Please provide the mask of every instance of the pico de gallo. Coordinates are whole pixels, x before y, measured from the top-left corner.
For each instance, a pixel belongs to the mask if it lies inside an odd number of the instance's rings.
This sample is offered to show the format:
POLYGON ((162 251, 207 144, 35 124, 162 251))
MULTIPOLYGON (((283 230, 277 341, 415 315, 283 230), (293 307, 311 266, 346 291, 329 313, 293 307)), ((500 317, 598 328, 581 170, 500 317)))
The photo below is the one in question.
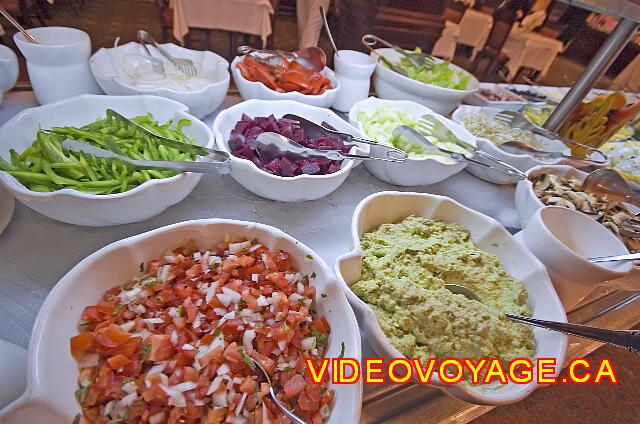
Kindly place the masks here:
POLYGON ((278 398, 300 417, 313 424, 321 424, 328 415, 334 392, 326 380, 321 384, 312 383, 303 358, 321 359, 325 353, 330 329, 327 320, 314 312, 316 289, 309 281, 316 275, 307 276, 295 271, 288 252, 272 250, 256 241, 227 239, 211 251, 197 249, 191 244, 166 253, 162 258, 140 265, 140 275, 126 284, 108 289, 96 305, 86 307, 83 311, 78 334, 70 339, 70 349, 79 366, 77 398, 83 410, 76 421, 100 424, 132 423, 283 424, 290 422, 268 397, 269 386, 261 381, 249 356, 259 362, 269 374, 278 398))

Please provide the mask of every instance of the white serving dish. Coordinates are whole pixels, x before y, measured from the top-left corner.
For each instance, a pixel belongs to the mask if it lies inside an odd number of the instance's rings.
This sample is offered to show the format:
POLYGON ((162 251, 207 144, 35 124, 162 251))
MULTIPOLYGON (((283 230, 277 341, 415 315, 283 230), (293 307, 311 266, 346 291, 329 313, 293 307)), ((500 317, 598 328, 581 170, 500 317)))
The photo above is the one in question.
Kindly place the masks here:
POLYGON ((340 84, 333 71, 326 66, 321 72, 322 74, 331 80, 332 88, 319 95, 308 95, 297 92, 291 92, 283 93, 272 90, 262 83, 245 79, 237 67, 237 63, 243 60, 243 56, 238 56, 231 62, 231 73, 237 88, 242 98, 246 100, 252 99, 269 100, 290 100, 322 108, 328 108, 333 104, 340 89, 340 84))
MULTIPOLYGON (((344 341, 345 356, 359 360, 361 356, 360 336, 354 315, 332 272, 318 255, 301 243, 278 229, 263 224, 223 219, 207 219, 178 223, 115 242, 94 253, 79 263, 56 284, 45 300, 37 316, 29 347, 27 389, 19 399, 0 413, 0 422, 7 424, 42 423, 59 424, 71 422, 80 409, 74 395, 77 385, 78 366, 69 351, 69 339, 78 333, 76 327, 84 307, 96 303, 104 291, 137 275, 139 263, 159 257, 165 249, 178 247, 192 240, 199 246, 214 246, 227 235, 258 239, 268 247, 288 251, 301 272, 311 274, 314 270, 318 278, 312 279, 318 290, 317 313, 326 316, 332 330, 329 340, 328 357, 337 357, 344 341)), ((362 393, 362 384, 332 385, 336 392, 328 424, 355 424, 359 421, 362 393)))
MULTIPOLYGON (((299 202, 318 199, 327 195, 335 190, 343 183, 354 165, 354 160, 344 160, 340 170, 332 174, 322 175, 300 175, 292 177, 282 177, 265 172, 248 160, 232 156, 228 143, 231 132, 244 113, 250 117, 267 116, 273 114, 277 119, 288 113, 294 113, 318 124, 326 122, 334 128, 357 137, 362 137, 362 133, 328 109, 312 106, 289 100, 248 100, 222 111, 216 118, 213 124, 213 130, 218 149, 230 153, 232 166, 231 175, 236 181, 248 190, 256 194, 269 199, 285 202, 299 202)), ((369 152, 369 146, 365 144, 359 144, 351 149, 351 153, 357 152, 365 154, 369 152)))
MULTIPOLYGON (((198 67, 198 76, 211 82, 201 90, 191 91, 180 90, 164 87, 146 87, 133 85, 116 63, 115 48, 102 48, 92 55, 89 62, 94 78, 107 95, 133 95, 142 94, 155 95, 175 100, 187 106, 191 114, 199 118, 203 118, 216 110, 225 98, 228 90, 230 79, 228 68, 230 64, 224 58, 210 51, 199 51, 187 49, 173 44, 162 44, 163 48, 176 57, 191 59, 198 67)), ((119 54, 146 54, 139 43, 131 42, 118 47, 119 54)), ((150 46, 153 56, 161 57, 154 47, 150 46)))
POLYGON ((624 243, 607 228, 583 213, 563 207, 548 206, 536 210, 524 229, 514 236, 526 245, 546 267, 562 302, 566 310, 570 310, 597 288, 598 284, 626 276, 634 269, 631 261, 592 263, 585 258, 628 254, 629 252, 624 243))
MULTIPOLYGON (((409 157, 405 163, 395 163, 380 161, 365 161, 365 167, 378 178, 391 184, 402 186, 428 185, 437 183, 461 171, 467 166, 466 162, 452 164, 444 163, 436 158, 427 158, 409 157)), ((381 106, 386 106, 391 109, 400 111, 412 115, 417 119, 426 114, 433 115, 444 124, 460 138, 473 145, 477 144, 475 137, 461 126, 434 112, 425 106, 411 101, 393 100, 382 100, 375 97, 371 97, 354 104, 349 113, 349 122, 356 127, 363 133, 365 137, 374 141, 371 135, 367 134, 362 124, 358 121, 357 117, 360 112, 370 113, 381 106)))
MULTIPOLYGON (((541 165, 551 165, 565 163, 571 163, 577 165, 576 161, 571 161, 564 159, 554 159, 547 162, 540 161, 529 155, 518 155, 505 152, 488 139, 476 137, 478 147, 483 151, 490 154, 524 172, 533 167, 541 165)), ((514 179, 488 168, 472 164, 467 167, 467 171, 484 180, 497 184, 513 184, 517 182, 514 179)), ((452 120, 464 127, 463 118, 469 114, 480 113, 486 113, 492 115, 496 115, 501 109, 463 105, 457 108, 452 115, 452 120)), ((540 141, 544 143, 545 149, 549 151, 561 151, 568 154, 571 151, 560 141, 546 139, 540 136, 536 136, 540 141)))
MULTIPOLYGON (((31 191, 7 173, 0 171, 0 183, 19 201, 38 212, 53 219, 71 224, 89 226, 103 226, 123 224, 141 221, 153 217, 186 197, 195 187, 201 178, 201 174, 183 173, 166 179, 153 179, 123 193, 100 195, 84 193, 71 189, 64 189, 47 193, 31 191)), ((173 100, 155 96, 123 96, 81 95, 66 100, 24 110, 16 115, 0 127, 0 155, 5 158, 9 158, 9 149, 14 148, 20 153, 32 144, 39 127, 46 128, 57 126, 83 126, 105 116, 106 109, 111 108, 128 117, 151 113, 157 121, 188 119, 192 125, 185 126, 183 132, 200 146, 213 147, 214 139, 210 129, 195 117, 187 113, 187 107, 173 100)))
POLYGON ((503 110, 508 110, 517 111, 523 108, 527 105, 527 101, 524 98, 497 84, 491 83, 479 83, 479 90, 465 99, 465 103, 476 106, 487 107, 491 107, 503 110), (481 93, 481 89, 493 90, 504 95, 516 96, 517 100, 507 101, 500 101, 490 100, 481 93))
MULTIPOLYGON (((360 240, 361 234, 374 230, 383 223, 396 223, 410 215, 415 215, 457 223, 469 230, 474 242, 480 249, 497 255, 506 271, 520 281, 529 293, 528 303, 535 318, 562 322, 566 322, 566 314, 544 267, 526 248, 513 238, 502 225, 493 219, 462 205, 447 197, 421 193, 381 192, 367 197, 359 203, 354 212, 351 227, 351 251, 337 259, 335 269, 338 280, 355 312, 359 324, 371 346, 378 355, 386 359, 403 356, 400 352, 392 346, 382 331, 372 309, 348 288, 360 278, 362 255, 360 240)), ((430 383, 450 395, 467 402, 486 405, 501 405, 521 401, 539 386, 535 383, 479 386, 475 387, 458 384, 443 384, 435 373, 430 383)), ((558 365, 563 363, 567 346, 567 337, 563 334, 535 328, 534 333, 536 343, 535 358, 555 358, 558 365)), ((557 376, 561 369, 560 365, 555 372, 557 376)))
MULTIPOLYGON (((457 107, 467 97, 476 91, 480 85, 478 81, 472 74, 471 89, 458 90, 440 87, 423 83, 404 76, 388 68, 378 60, 374 76, 374 85, 377 96, 382 99, 399 100, 410 100, 428 107, 434 111, 443 115, 447 115, 457 107)), ((390 48, 380 48, 371 53, 372 56, 380 55, 395 63, 400 60, 401 54, 390 48)), ((450 64, 453 68, 467 72, 456 65, 450 64)))
MULTIPOLYGON (((523 229, 537 210, 545 206, 538 198, 534 192, 532 183, 528 178, 518 182, 515 195, 515 203, 520 225, 523 229)), ((549 173, 560 177, 569 178, 576 178, 583 181, 589 173, 577 169, 567 165, 546 165, 533 167, 526 172, 527 177, 531 175, 536 175, 542 173, 549 173)), ((631 213, 637 214, 640 210, 639 208, 630 204, 625 204, 631 213)))
POLYGON ((14 212, 15 206, 15 201, 12 195, 0 185, 0 235, 11 221, 14 212))

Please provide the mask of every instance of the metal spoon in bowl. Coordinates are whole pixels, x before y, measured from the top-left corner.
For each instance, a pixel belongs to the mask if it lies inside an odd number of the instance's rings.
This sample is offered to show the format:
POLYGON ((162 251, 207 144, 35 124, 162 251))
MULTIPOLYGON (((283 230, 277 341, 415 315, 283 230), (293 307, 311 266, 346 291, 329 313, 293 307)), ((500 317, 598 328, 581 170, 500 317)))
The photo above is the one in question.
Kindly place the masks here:
POLYGON ((609 199, 624 202, 631 203, 640 207, 640 197, 627 183, 619 173, 611 169, 599 169, 590 173, 583 182, 582 187, 583 191, 602 197, 605 197, 609 199))
POLYGON ((243 55, 255 52, 260 53, 264 53, 275 54, 280 53, 288 57, 301 60, 309 65, 314 71, 321 72, 326 66, 327 60, 325 52, 320 47, 309 47, 291 52, 276 50, 258 49, 245 45, 237 47, 237 52, 243 55))
MULTIPOLYGON (((537 319, 509 314, 504 314, 507 318, 520 323, 555 331, 597 341, 625 348, 634 353, 640 356, 640 330, 612 330, 593 327, 577 324, 564 323, 537 319)), ((445 288, 455 294, 460 294, 471 300, 481 302, 480 298, 471 290, 463 286, 456 284, 445 284, 445 288)))
MULTIPOLYGON (((400 137, 418 144, 422 146, 425 152, 439 155, 444 154, 457 162, 462 162, 464 161, 485 167, 510 177, 518 180, 526 178, 526 175, 517 169, 507 164, 503 170, 499 168, 466 156, 460 153, 444 149, 437 146, 432 143, 424 136, 414 128, 404 125, 394 128, 392 135, 395 137, 400 137)), ((470 153, 477 152, 476 150, 468 152, 470 153)), ((503 165, 500 160, 497 164, 503 165)), ((474 145, 470 147, 475 149, 474 145)))
POLYGON ((269 161, 273 159, 285 156, 293 160, 298 160, 307 158, 322 157, 332 160, 356 159, 363 160, 379 160, 391 162, 404 162, 404 160, 400 160, 389 157, 382 157, 349 153, 344 153, 338 150, 329 150, 308 148, 286 137, 276 133, 270 132, 264 132, 257 137, 257 142, 256 149, 260 157, 264 160, 269 161))
POLYGON ((283 405, 277 398, 270 379, 269 375, 259 362, 249 356, 245 356, 254 364, 254 369, 258 371, 262 378, 269 386, 269 390, 268 395, 271 400, 276 406, 279 409, 295 424, 306 424, 306 422, 297 416, 283 405))
POLYGON ((555 152, 539 150, 523 142, 513 140, 500 144, 498 147, 508 153, 519 155, 528 155, 537 156, 542 158, 555 159, 561 158, 580 161, 602 164, 607 162, 607 160, 598 160, 583 156, 567 155, 561 152, 555 152))

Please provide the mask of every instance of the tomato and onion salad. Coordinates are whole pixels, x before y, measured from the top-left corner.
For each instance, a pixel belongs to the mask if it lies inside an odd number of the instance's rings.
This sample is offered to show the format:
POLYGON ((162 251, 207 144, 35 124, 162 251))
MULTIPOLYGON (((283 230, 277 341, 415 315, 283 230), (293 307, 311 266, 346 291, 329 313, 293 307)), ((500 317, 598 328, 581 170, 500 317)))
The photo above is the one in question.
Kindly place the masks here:
POLYGON ((304 276, 296 271, 288 252, 272 250, 256 241, 226 239, 211 251, 199 250, 190 245, 168 252, 160 259, 140 265, 140 275, 127 284, 108 289, 96 305, 86 307, 83 311, 78 334, 70 339, 71 352, 79 366, 77 398, 82 408, 78 421, 100 424, 129 423, 218 423, 277 424, 290 422, 267 397, 269 386, 260 380, 248 356, 259 362, 270 375, 278 399, 302 418, 313 424, 320 424, 328 415, 334 392, 326 380, 321 384, 312 384, 303 358, 312 358, 318 362, 324 355, 330 330, 327 320, 313 311, 316 291, 309 281, 316 275, 304 276))

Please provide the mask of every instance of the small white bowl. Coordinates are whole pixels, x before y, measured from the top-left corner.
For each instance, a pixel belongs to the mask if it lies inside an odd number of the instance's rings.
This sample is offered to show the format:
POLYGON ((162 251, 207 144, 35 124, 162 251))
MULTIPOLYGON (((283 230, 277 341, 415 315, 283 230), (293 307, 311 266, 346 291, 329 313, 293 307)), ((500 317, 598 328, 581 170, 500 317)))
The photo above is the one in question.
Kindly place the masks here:
MULTIPOLYGON (((535 159, 533 156, 524 154, 520 155, 508 153, 501 149, 488 139, 476 137, 478 147, 483 151, 490 154, 524 172, 533 167, 541 165, 551 165, 563 163, 567 163, 578 164, 565 159, 555 159, 545 162, 535 159)), ((467 169, 467 171, 484 180, 497 184, 515 184, 517 181, 503 174, 482 166, 471 164, 467 169)), ((463 119, 470 114, 485 113, 495 116, 501 109, 486 107, 463 105, 457 108, 452 115, 453 121, 465 127, 463 119)), ((553 151, 561 151, 567 153, 571 151, 560 141, 546 139, 540 136, 535 137, 544 145, 546 150, 553 151)))
MULTIPOLYGON (((467 166, 466 162, 451 164, 444 163, 436 158, 428 158, 410 157, 403 163, 395 163, 380 161, 365 161, 365 167, 374 175, 381 180, 399 186, 411 186, 435 184, 461 171, 467 166)), ((411 101, 393 100, 382 100, 374 97, 355 103, 349 113, 349 122, 358 128, 366 138, 376 141, 367 133, 362 124, 357 118, 360 112, 370 113, 379 107, 383 106, 412 115, 417 119, 426 114, 433 115, 444 124, 460 138, 473 145, 477 144, 475 138, 461 126, 442 116, 435 113, 430 109, 420 104, 411 101)))
MULTIPOLYGON (((226 235, 251 239, 257 238, 268 247, 289 252, 296 267, 304 274, 317 273, 312 281, 318 292, 316 313, 326 316, 331 328, 326 357, 338 357, 344 342, 344 357, 361 360, 361 341, 355 317, 331 270, 317 254, 300 242, 274 227, 256 223, 222 219, 205 219, 179 223, 157 229, 112 243, 89 256, 79 263, 56 284, 46 298, 38 314, 30 341, 28 357, 27 389, 19 399, 0 412, 0 423, 7 424, 43 423, 57 424, 70 423, 81 410, 73 392, 77 389, 78 365, 69 352, 69 339, 77 333, 77 326, 84 307, 96 303, 104 292, 115 285, 124 283, 139 273, 139 264, 157 258, 167 249, 175 248, 193 241, 199 247, 216 246, 226 235)), ((359 420, 362 397, 362 383, 330 385, 336 392, 327 424, 357 424, 359 420)))
POLYGON ((290 100, 322 108, 328 108, 333 104, 340 89, 340 84, 332 70, 326 67, 320 72, 330 80, 332 88, 319 95, 308 95, 297 92, 289 92, 283 93, 272 90, 262 83, 245 79, 236 65, 243 60, 244 56, 238 56, 231 62, 231 72, 235 83, 242 98, 246 100, 252 99, 269 100, 290 100))
MULTIPOLYGON (((272 114, 277 118, 289 113, 296 114, 318 124, 326 122, 334 128, 342 132, 348 133, 356 137, 362 137, 362 133, 328 109, 312 106, 289 100, 248 100, 222 111, 216 118, 213 124, 213 130, 218 148, 230 154, 232 167, 231 174, 236 181, 248 190, 262 197, 283 202, 299 202, 318 199, 327 195, 335 190, 344 182, 354 165, 354 160, 343 160, 340 170, 332 174, 320 175, 300 175, 292 177, 283 177, 271 174, 260 169, 251 161, 233 156, 228 143, 231 132, 244 113, 249 117, 268 116, 272 114)), ((351 153, 368 154, 369 146, 365 144, 359 144, 351 149, 351 153)))
POLYGON ((633 268, 632 262, 626 261, 593 264, 585 258, 629 254, 628 248, 608 229, 583 213, 562 207, 549 206, 538 209, 521 232, 516 235, 546 267, 565 309, 569 310, 595 289, 598 283, 622 277, 630 273, 633 268))
MULTIPOLYGON (((420 82, 400 74, 388 68, 378 60, 374 76, 374 86, 378 97, 383 99, 400 100, 411 100, 428 107, 434 111, 443 115, 447 115, 463 102, 465 98, 477 91, 479 84, 478 80, 471 74, 470 89, 459 90, 440 87, 420 82)), ((383 48, 371 53, 372 56, 380 55, 395 63, 399 61, 402 55, 390 48, 383 48)), ((449 64, 453 68, 466 72, 465 70, 453 64, 449 64)))
MULTIPOLYGON (((511 236, 502 225, 493 219, 466 207, 447 197, 422 193, 380 192, 367 197, 359 203, 354 212, 351 227, 351 251, 336 260, 335 269, 338 280, 355 312, 360 327, 366 335, 367 341, 378 355, 386 359, 404 356, 389 342, 384 334, 372 309, 352 292, 349 286, 359 280, 362 264, 361 236, 385 223, 397 223, 409 215, 413 215, 457 223, 470 231, 473 241, 480 249, 498 256, 505 270, 521 282, 528 292, 528 302, 534 318, 562 322, 566 322, 566 314, 543 265, 522 245, 511 236)), ((452 396, 467 402, 486 405, 502 405, 516 402, 525 398, 539 386, 535 383, 480 386, 469 386, 461 384, 443 384, 435 372, 430 383, 452 396)), ((555 358, 558 365, 563 363, 567 346, 567 335, 534 327, 534 336, 536 344, 535 358, 555 358)), ((559 374, 561 367, 556 367, 555 374, 559 374)))
POLYGON ((479 83, 479 90, 465 99, 465 103, 476 106, 485 107, 491 107, 503 110, 508 110, 517 111, 523 108, 527 105, 527 101, 524 98, 497 84, 491 83, 479 83), (490 100, 483 95, 480 90, 483 89, 491 90, 506 95, 514 96, 518 100, 506 101, 502 101, 490 100))
MULTIPOLYGON (((187 106, 191 114, 199 118, 203 118, 216 110, 220 105, 226 96, 230 81, 228 68, 230 64, 224 58, 210 51, 199 51, 187 49, 173 44, 162 44, 163 48, 176 57, 191 59, 198 66, 198 75, 211 82, 205 87, 195 91, 178 90, 164 87, 139 87, 132 84, 119 69, 115 56, 116 48, 102 48, 92 55, 89 61, 90 67, 94 77, 102 89, 109 95, 133 95, 142 94, 155 95, 175 100, 187 106)), ((146 54, 139 43, 131 42, 118 47, 119 54, 146 54)), ((151 47, 153 53, 155 48, 151 47)))
MULTIPOLYGON (((193 190, 201 178, 201 174, 183 173, 165 179, 153 179, 123 193, 100 195, 85 193, 71 189, 64 189, 46 193, 31 191, 6 172, 0 172, 0 183, 19 201, 36 211, 55 220, 77 225, 92 226, 108 226, 142 221, 157 215, 170 206, 181 201, 193 190)), ((170 119, 177 123, 180 119, 188 119, 192 123, 183 128, 184 133, 199 145, 213 148, 214 139, 210 129, 202 122, 188 113, 186 106, 173 100, 155 96, 125 96, 81 95, 65 100, 24 110, 16 115, 0 127, 0 156, 8 159, 10 147, 22 152, 33 143, 38 129, 59 126, 84 126, 105 115, 107 109, 111 108, 128 117, 151 113, 156 120, 163 123, 170 119)))

